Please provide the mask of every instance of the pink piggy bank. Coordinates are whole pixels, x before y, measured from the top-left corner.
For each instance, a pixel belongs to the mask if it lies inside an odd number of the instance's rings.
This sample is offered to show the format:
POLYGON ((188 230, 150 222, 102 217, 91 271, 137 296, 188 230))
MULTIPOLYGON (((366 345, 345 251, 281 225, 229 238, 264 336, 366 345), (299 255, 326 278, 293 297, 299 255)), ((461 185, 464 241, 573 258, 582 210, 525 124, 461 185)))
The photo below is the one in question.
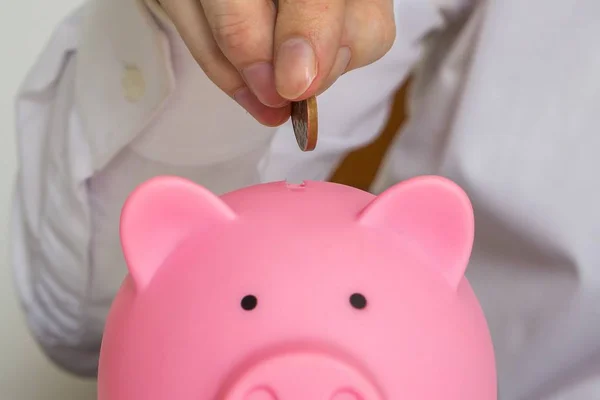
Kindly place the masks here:
POLYGON ((378 196, 339 184, 309 181, 297 186, 281 182, 248 187, 218 197, 192 182, 174 177, 159 177, 142 184, 127 200, 121 219, 121 239, 129 273, 115 299, 108 319, 101 351, 98 381, 99 400, 495 400, 497 395, 495 361, 489 330, 478 301, 464 275, 470 256, 474 232, 473 212, 466 194, 452 182, 440 177, 420 177, 397 184, 378 196))

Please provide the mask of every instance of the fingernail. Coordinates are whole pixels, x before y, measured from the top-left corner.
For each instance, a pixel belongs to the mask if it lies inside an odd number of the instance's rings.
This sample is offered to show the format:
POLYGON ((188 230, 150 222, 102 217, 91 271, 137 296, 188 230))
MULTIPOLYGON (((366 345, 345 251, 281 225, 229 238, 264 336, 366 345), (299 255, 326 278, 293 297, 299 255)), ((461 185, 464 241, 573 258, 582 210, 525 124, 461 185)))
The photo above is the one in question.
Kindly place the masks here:
POLYGON ((249 88, 245 87, 238 90, 233 96, 234 100, 258 121, 263 124, 269 126, 278 126, 285 122, 289 117, 289 107, 276 108, 272 108, 265 105, 255 96, 249 88))
POLYGON ((292 38, 283 43, 278 50, 275 66, 275 82, 278 93, 285 99, 293 100, 305 93, 312 83, 316 76, 317 72, 316 57, 312 47, 305 39, 299 38, 292 38))
POLYGON ((280 96, 275 87, 275 76, 272 64, 267 62, 259 62, 251 65, 242 70, 242 75, 247 84, 250 89, 263 104, 272 107, 281 107, 287 104, 287 100, 280 96))

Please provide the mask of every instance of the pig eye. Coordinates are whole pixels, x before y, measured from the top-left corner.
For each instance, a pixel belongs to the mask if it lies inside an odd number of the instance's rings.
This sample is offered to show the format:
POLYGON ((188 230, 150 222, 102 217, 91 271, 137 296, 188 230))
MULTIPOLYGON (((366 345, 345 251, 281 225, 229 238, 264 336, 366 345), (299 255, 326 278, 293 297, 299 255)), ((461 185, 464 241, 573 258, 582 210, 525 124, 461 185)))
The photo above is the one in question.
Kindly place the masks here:
POLYGON ((247 310, 245 311, 250 311, 256 308, 258 301, 255 295, 247 295, 242 298, 240 305, 241 304, 242 309, 247 310))
POLYGON ((366 308, 367 304, 367 300, 364 295, 363 295, 359 293, 355 293, 350 296, 349 301, 352 307, 356 309, 362 310, 362 309, 366 308))

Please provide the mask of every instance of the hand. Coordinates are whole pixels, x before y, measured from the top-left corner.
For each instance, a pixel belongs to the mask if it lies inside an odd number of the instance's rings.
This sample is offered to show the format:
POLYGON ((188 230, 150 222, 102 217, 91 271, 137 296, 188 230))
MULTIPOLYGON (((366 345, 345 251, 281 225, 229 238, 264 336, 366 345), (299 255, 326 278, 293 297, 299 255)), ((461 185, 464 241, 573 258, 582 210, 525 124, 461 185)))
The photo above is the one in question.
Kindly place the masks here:
POLYGON ((160 0, 161 4, 175 25, 194 58, 210 79, 227 94, 231 96, 263 125, 277 126, 286 122, 290 114, 289 101, 305 99, 321 93, 332 85, 342 73, 373 63, 387 53, 395 39, 395 25, 392 0, 279 0, 278 8, 271 0, 160 0))

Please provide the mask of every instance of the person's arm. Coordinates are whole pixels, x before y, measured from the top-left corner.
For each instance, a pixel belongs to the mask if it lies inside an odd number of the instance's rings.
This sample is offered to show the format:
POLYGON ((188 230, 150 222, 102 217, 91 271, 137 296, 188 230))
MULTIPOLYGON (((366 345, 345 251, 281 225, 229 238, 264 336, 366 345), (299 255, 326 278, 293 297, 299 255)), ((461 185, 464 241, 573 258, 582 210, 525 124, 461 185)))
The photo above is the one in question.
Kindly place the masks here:
POLYGON ((91 232, 90 209, 85 182, 87 150, 81 135, 74 109, 75 67, 84 8, 80 8, 60 23, 22 84, 15 101, 18 154, 18 167, 11 220, 11 263, 14 274, 16 290, 30 331, 45 354, 58 366, 72 373, 83 376, 95 376, 102 329, 98 324, 90 324, 90 312, 86 303, 91 271, 90 265, 89 244, 91 232))

